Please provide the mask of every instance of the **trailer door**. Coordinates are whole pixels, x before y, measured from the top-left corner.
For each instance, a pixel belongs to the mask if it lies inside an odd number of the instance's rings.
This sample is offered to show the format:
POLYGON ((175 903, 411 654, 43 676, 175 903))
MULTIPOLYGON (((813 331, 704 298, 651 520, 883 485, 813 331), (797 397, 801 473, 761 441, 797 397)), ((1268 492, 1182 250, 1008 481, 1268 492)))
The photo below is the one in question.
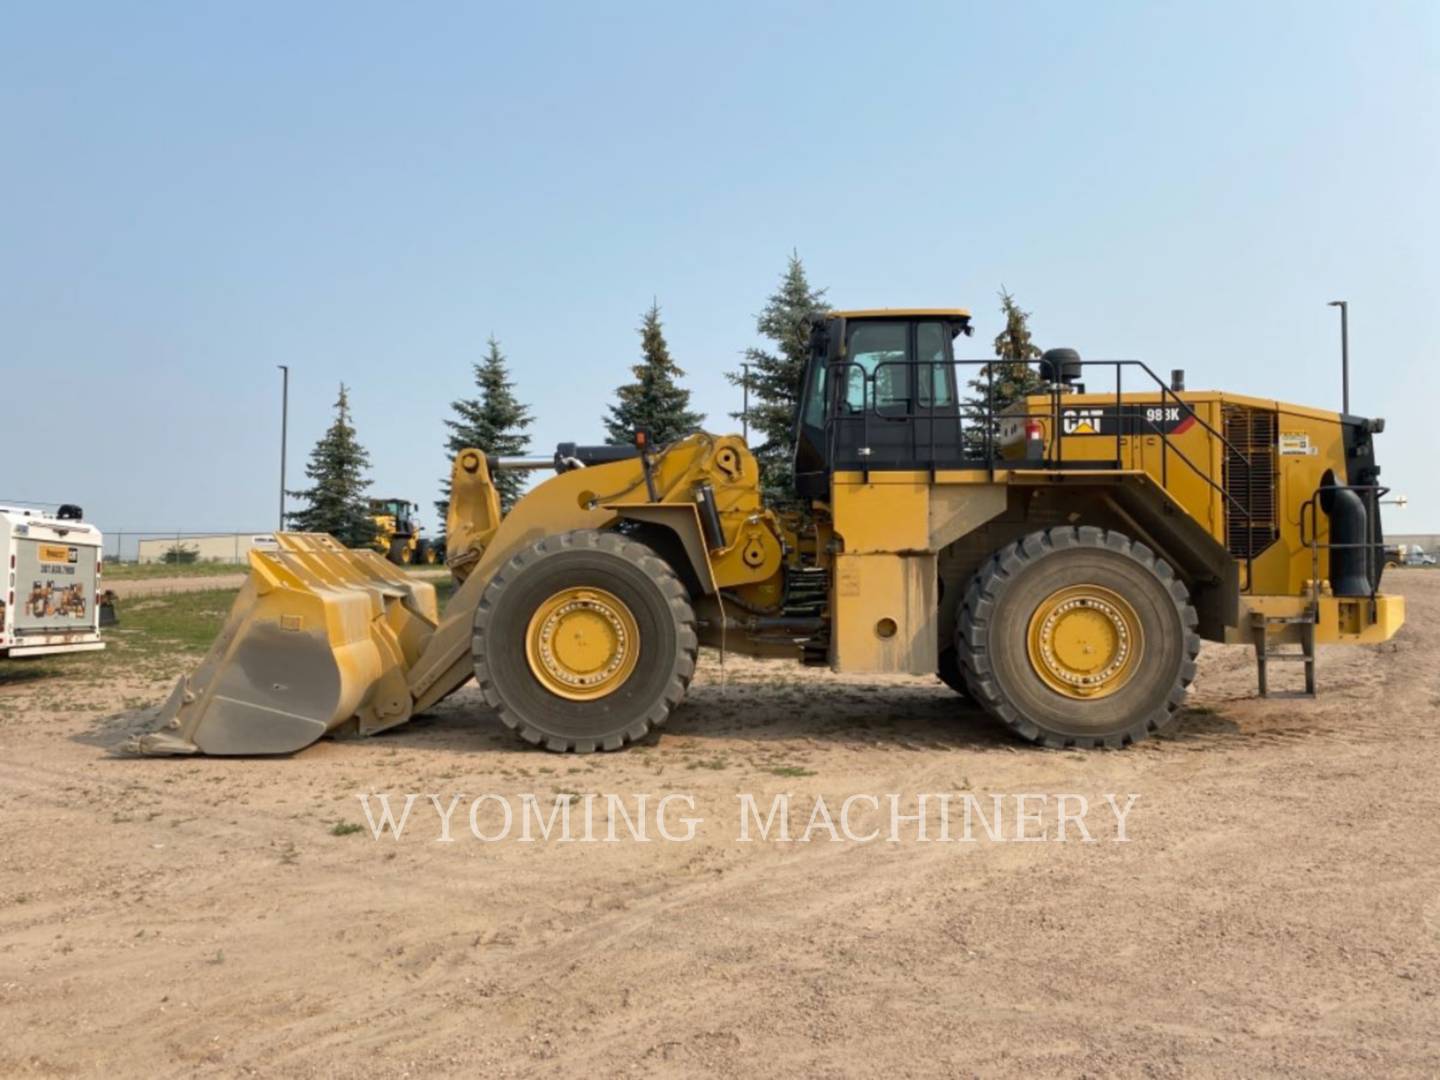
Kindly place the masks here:
POLYGON ((13 624, 17 636, 42 632, 82 631, 91 629, 96 625, 95 594, 97 547, 71 544, 60 541, 16 537, 15 609, 13 624))

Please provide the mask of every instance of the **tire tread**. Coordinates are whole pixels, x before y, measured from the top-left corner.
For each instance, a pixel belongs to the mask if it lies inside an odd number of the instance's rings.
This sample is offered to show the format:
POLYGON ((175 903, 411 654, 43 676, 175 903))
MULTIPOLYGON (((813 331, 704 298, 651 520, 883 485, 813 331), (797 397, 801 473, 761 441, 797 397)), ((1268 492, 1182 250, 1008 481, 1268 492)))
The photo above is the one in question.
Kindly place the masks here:
POLYGON ((554 752, 590 753, 598 749, 612 751, 642 739, 663 726, 684 699, 695 672, 698 654, 696 619, 687 590, 669 564, 646 545, 613 532, 578 530, 546 537, 516 553, 501 566, 483 592, 475 611, 472 650, 476 682, 486 703, 495 711, 503 723, 527 742, 554 752), (676 658, 664 690, 643 716, 621 732, 602 737, 572 737, 551 735, 541 731, 502 700, 487 661, 485 645, 499 598, 527 569, 549 555, 576 548, 605 551, 635 566, 657 585, 670 610, 677 632, 676 658))
POLYGON ((1120 532, 1091 526, 1061 526, 1028 534, 997 552, 982 565, 969 584, 962 603, 957 630, 957 647, 963 672, 972 697, 989 713, 1023 738, 1045 747, 1116 748, 1136 742, 1162 731, 1172 723, 1194 677, 1199 649, 1198 616, 1183 582, 1175 574, 1172 567, 1146 546, 1120 532), (1077 736, 1051 733, 1021 714, 1004 694, 993 673, 986 650, 989 622, 1010 581, 1036 560, 1054 551, 1087 548, 1111 551, 1131 559, 1157 579, 1177 609, 1183 631, 1182 658, 1176 678, 1165 703, 1123 731, 1105 735, 1077 736))

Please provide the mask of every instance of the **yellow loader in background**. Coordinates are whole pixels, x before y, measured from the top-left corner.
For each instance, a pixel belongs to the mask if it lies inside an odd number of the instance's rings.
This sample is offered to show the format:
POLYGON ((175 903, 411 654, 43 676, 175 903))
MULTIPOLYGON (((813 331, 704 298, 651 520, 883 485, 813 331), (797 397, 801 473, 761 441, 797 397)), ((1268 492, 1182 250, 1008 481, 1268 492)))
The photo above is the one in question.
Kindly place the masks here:
POLYGON ((370 499, 370 511, 376 527, 376 534, 373 543, 376 549, 394 565, 434 565, 444 560, 440 545, 421 534, 424 530, 416 515, 417 505, 407 500, 395 498, 370 499))
POLYGON ((1261 669, 1279 654, 1303 661, 1312 690, 1316 644, 1384 642, 1404 621, 1403 599, 1379 591, 1383 545, 1373 438, 1383 422, 1217 391, 1187 391, 1135 361, 1082 362, 1072 350, 1052 350, 1039 365, 1046 387, 998 416, 960 400, 970 378, 986 379, 994 361, 956 359, 953 343, 971 330, 967 311, 929 309, 836 312, 816 322, 795 421, 795 493, 808 512, 780 514, 763 503, 757 461, 739 437, 697 434, 662 448, 560 446, 553 459, 492 459, 480 447, 460 452, 453 465, 448 564, 459 585, 441 613, 432 586, 411 580, 372 552, 349 552, 327 536, 281 534, 278 551, 251 553, 252 573, 206 661, 178 684, 155 731, 135 743, 145 753, 261 754, 293 752, 328 734, 370 734, 406 722, 474 679, 486 705, 527 741, 557 751, 615 750, 658 729, 684 700, 701 643, 858 673, 937 674, 1023 738, 1048 746, 1120 746, 1166 728, 1184 699, 1201 639, 1253 644, 1261 669), (497 468, 556 469, 502 519, 492 475, 497 468))

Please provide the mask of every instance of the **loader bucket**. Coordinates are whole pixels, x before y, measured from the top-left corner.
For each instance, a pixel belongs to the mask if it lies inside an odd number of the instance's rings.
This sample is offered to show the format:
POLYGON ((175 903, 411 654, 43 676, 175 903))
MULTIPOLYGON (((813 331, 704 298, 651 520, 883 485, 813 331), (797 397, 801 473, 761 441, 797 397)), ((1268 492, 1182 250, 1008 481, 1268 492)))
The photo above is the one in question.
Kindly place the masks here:
POLYGON ((251 551, 249 581, 238 595, 215 643, 195 672, 181 678, 160 713, 160 729, 132 740, 129 749, 140 753, 234 755, 290 753, 342 729, 367 734, 408 720, 412 702, 405 678, 439 622, 434 585, 414 580, 373 551, 347 549, 327 534, 277 534, 277 551, 251 551))

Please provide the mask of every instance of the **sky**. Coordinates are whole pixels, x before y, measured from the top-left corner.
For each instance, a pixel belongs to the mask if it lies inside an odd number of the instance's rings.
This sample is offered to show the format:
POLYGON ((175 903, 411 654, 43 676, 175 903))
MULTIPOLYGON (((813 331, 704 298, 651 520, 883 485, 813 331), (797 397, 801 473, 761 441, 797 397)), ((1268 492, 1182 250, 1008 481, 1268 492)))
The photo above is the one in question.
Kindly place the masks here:
POLYGON ((1435 458, 1440 354, 1440 6, 1433 3, 446 4, 274 3, 21 4, 0 0, 0 484, 0 500, 75 501, 105 530, 271 530, 278 512, 281 363, 291 366, 289 486, 295 488, 344 381, 378 494, 413 498, 432 532, 449 402, 473 391, 472 366, 494 333, 535 416, 533 448, 603 441, 603 411, 639 356, 638 323, 654 298, 673 353, 711 430, 734 431, 739 395, 724 377, 758 339, 754 319, 794 250, 836 307, 967 306, 976 313, 975 357, 999 329, 997 290, 1006 286, 1031 313, 1037 343, 1188 371, 1188 384, 1339 408, 1338 298, 1350 301, 1353 412, 1388 419, 1379 447, 1383 477, 1410 505, 1386 511, 1387 532, 1440 532, 1440 474, 1435 458))

